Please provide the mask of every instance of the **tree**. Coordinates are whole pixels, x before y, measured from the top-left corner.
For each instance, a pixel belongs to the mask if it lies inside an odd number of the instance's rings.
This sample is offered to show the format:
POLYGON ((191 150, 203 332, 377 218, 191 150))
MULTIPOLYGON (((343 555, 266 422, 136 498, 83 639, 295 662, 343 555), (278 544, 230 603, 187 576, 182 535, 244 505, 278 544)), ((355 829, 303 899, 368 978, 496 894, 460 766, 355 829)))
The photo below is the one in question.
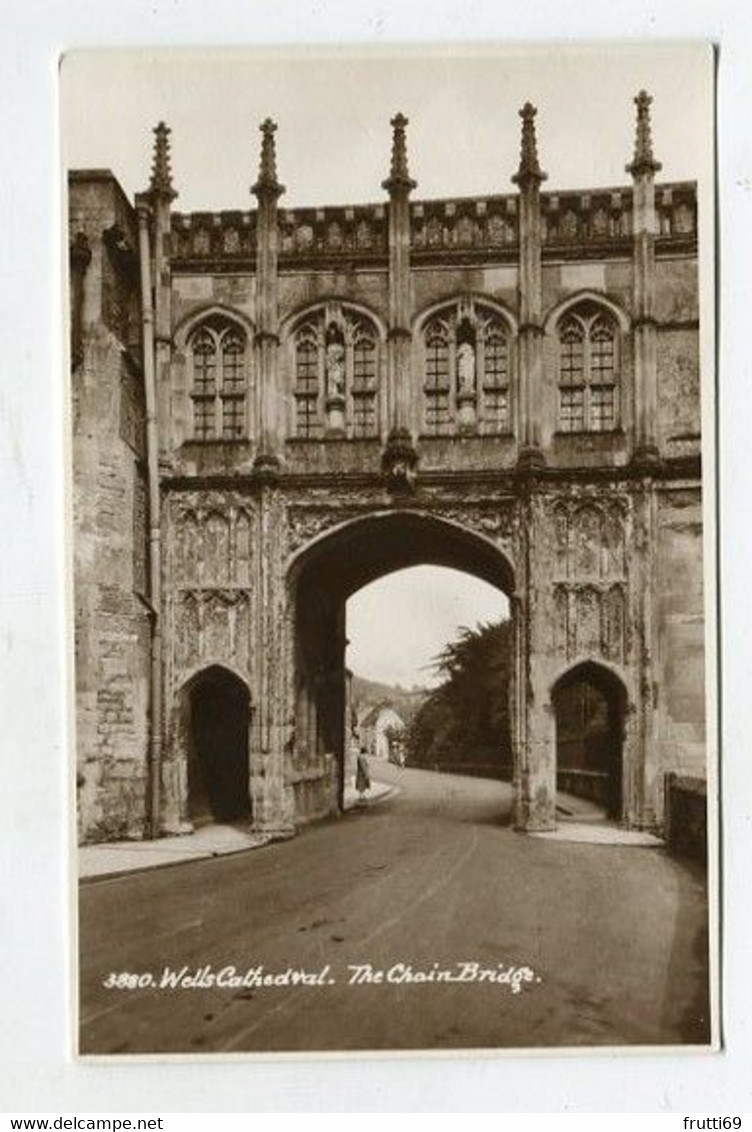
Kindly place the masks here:
POLYGON ((410 765, 486 774, 496 777, 508 777, 511 772, 511 742, 509 696, 512 665, 512 632, 510 621, 479 624, 475 629, 462 628, 456 640, 450 642, 436 660, 433 669, 444 678, 418 711, 409 728, 407 736, 407 760, 410 765))

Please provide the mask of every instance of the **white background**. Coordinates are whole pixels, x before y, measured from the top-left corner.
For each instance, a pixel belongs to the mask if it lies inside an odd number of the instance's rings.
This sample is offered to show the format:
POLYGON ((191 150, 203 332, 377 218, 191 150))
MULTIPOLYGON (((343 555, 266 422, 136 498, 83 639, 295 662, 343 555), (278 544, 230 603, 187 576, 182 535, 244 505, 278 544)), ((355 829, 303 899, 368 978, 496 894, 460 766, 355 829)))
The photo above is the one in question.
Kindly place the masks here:
POLYGON ((748 1, 613 3, 608 0, 433 0, 429 3, 279 2, 176 0, 78 0, 5 3, 0 4, 0 288, 0 531, 0 750, 2 791, 0 837, 0 1002, 0 1110, 61 1112, 302 1111, 628 1111, 727 1112, 752 1110, 752 755, 749 674, 752 670, 752 609, 748 580, 752 558, 752 521, 745 476, 750 472, 752 273, 752 7, 748 1), (341 43, 476 39, 711 39, 719 45, 718 109, 720 304, 719 460, 722 611, 723 947, 724 1053, 713 1055, 329 1061, 78 1065, 72 1059, 67 989, 71 958, 67 941, 67 601, 64 580, 65 458, 62 422, 64 379, 59 364, 60 321, 59 186, 56 114, 57 53, 74 46, 170 44, 227 45, 312 41, 341 43))

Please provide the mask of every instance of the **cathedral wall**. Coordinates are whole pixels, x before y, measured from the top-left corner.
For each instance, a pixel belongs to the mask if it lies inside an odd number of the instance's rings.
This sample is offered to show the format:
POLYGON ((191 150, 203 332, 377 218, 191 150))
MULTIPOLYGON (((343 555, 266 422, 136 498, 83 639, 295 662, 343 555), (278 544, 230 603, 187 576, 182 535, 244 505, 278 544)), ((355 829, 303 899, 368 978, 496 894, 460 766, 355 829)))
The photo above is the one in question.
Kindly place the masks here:
POLYGON ((689 323, 695 326, 699 318, 700 299, 698 286, 698 264, 697 255, 657 257, 655 267, 655 314, 659 323, 689 323))
POLYGON ((281 269, 279 277, 279 301, 280 317, 283 322, 309 306, 336 298, 344 302, 350 301, 365 306, 385 323, 388 313, 388 275, 386 265, 381 269, 354 269, 329 270, 324 265, 303 270, 281 269))
POLYGON ((700 452, 701 406, 698 320, 699 316, 698 269, 697 258, 676 258, 656 261, 656 295, 657 339, 658 437, 661 453, 667 457, 695 454, 700 452))
POLYGON ((517 287, 519 273, 516 264, 491 266, 466 266, 450 264, 434 266, 412 265, 411 280, 413 300, 413 317, 417 317, 434 304, 469 294, 479 297, 484 296, 494 299, 514 315, 517 311, 518 299, 517 287))
POLYGON ((255 280, 253 275, 245 273, 234 274, 184 273, 173 273, 171 298, 173 326, 178 326, 201 310, 218 305, 238 310, 251 322, 255 322, 255 280))
POLYGON ((607 296, 627 313, 632 309, 632 263, 630 258, 609 257, 608 259, 591 259, 561 261, 545 259, 542 265, 542 305, 544 317, 548 316, 561 302, 580 292, 597 292, 607 296))
POLYGON ((661 452, 668 457, 699 453, 700 446, 701 418, 698 337, 696 329, 678 328, 659 328, 656 347, 657 361, 658 411, 658 438, 661 452))
POLYGON ((82 842, 142 837, 146 831, 147 799, 148 690, 150 627, 147 603, 147 500, 145 472, 143 388, 137 362, 126 350, 134 334, 134 284, 123 264, 109 249, 102 235, 117 224, 124 238, 132 237, 132 218, 113 180, 101 177, 71 184, 71 234, 84 234, 92 255, 84 277, 81 354, 72 374, 73 441, 74 587, 77 712, 76 728, 79 831, 82 842))
POLYGON ((705 628, 703 606, 702 541, 702 509, 700 491, 695 485, 662 489, 658 495, 655 599, 657 652, 656 677, 659 690, 656 712, 656 735, 662 770, 705 777, 705 628))

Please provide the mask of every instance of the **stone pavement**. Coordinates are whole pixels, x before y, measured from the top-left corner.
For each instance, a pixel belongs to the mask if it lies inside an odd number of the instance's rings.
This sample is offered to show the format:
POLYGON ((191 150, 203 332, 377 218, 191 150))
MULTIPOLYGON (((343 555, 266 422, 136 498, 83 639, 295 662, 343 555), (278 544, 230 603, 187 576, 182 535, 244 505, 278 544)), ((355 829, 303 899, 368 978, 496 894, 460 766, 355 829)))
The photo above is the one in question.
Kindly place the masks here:
POLYGON ((557 827, 555 831, 530 834, 533 836, 553 841, 594 844, 629 846, 648 848, 664 848, 665 844, 661 839, 647 832, 624 829, 605 817, 603 810, 592 802, 560 792, 557 795, 557 827))
MULTIPOLYGON (((262 847, 279 838, 269 834, 255 834, 248 831, 242 822, 230 824, 211 823, 187 834, 142 841, 122 841, 83 846, 78 848, 78 876, 83 880, 133 872, 191 861, 223 856, 262 847)), ((373 780, 366 805, 376 803, 395 793, 397 788, 389 784, 373 780)), ((358 798, 353 786, 347 785, 343 805, 346 810, 358 806, 358 798)))
MULTIPOLYGON (((240 822, 232 824, 210 824, 185 835, 170 836, 154 840, 113 842, 80 847, 78 851, 78 873, 80 879, 87 880, 231 854, 262 847, 277 839, 271 834, 252 834, 240 822)), ((665 843, 648 833, 623 829, 605 819, 601 810, 590 802, 560 793, 557 797, 557 829, 551 832, 537 833, 530 835, 544 839, 565 842, 659 848, 665 843)), ((393 784, 373 779, 366 806, 375 804, 398 792, 399 788, 393 784)), ((345 788, 344 810, 358 807, 358 797, 352 784, 345 788)))

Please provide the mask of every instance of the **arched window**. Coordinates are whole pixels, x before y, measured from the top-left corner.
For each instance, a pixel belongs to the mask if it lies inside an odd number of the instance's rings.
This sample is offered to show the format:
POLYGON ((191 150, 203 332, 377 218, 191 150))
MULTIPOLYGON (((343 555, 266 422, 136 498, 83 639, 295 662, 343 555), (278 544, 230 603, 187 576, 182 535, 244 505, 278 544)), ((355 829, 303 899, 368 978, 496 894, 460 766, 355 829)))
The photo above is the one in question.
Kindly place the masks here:
POLYGON ((315 326, 306 325, 297 333, 295 349, 295 432, 298 437, 311 438, 318 436, 321 430, 320 393, 319 337, 315 326))
POLYGON ((561 321, 558 328, 559 350, 559 429, 564 432, 603 432, 615 430, 619 424, 618 414, 617 329, 614 318, 592 303, 585 303, 569 312, 561 321))
POLYGON ((294 436, 313 439, 323 436, 326 428, 329 403, 335 401, 339 412, 344 412, 345 434, 353 439, 378 436, 379 338, 376 328, 369 319, 339 304, 329 304, 298 326, 293 336, 293 366, 294 436))
POLYGON ((428 434, 437 435, 447 432, 452 422, 452 414, 450 404, 450 393, 451 389, 450 376, 449 327, 437 317, 428 326, 425 333, 425 427, 428 434))
POLYGON ((502 316, 490 307, 471 299, 466 299, 439 312, 428 321, 423 332, 424 378, 423 389, 423 428, 428 435, 450 435, 459 427, 464 431, 475 431, 484 434, 503 434, 510 430, 510 390, 512 363, 511 341, 508 325, 502 316))
POLYGON ((352 428, 354 436, 366 437, 376 435, 376 340, 367 325, 361 321, 355 327, 353 338, 352 365, 352 428))
POLYGON ((188 341, 188 350, 192 373, 191 396, 193 407, 193 435, 196 440, 237 439, 246 436, 247 358, 247 340, 243 331, 233 322, 221 316, 211 316, 192 333, 188 341))
POLYGON ((505 326, 500 318, 492 317, 486 321, 481 338, 482 358, 482 387, 481 422, 485 427, 484 431, 496 433, 508 432, 510 426, 509 407, 510 352, 508 335, 505 326))

